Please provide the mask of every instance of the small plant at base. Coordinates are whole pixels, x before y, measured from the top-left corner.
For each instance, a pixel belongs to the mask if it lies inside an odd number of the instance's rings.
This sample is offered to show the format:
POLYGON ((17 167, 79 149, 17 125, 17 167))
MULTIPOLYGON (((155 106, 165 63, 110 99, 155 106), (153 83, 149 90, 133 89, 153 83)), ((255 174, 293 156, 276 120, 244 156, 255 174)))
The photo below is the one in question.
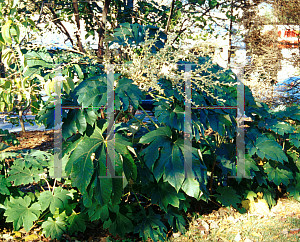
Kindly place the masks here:
MULTIPOLYGON (((64 233, 74 234, 79 231, 84 232, 86 228, 85 222, 87 217, 82 213, 77 212, 78 198, 77 190, 72 189, 68 190, 56 185, 57 179, 48 181, 47 177, 49 162, 54 157, 49 153, 35 150, 26 151, 22 150, 19 152, 3 152, 1 155, 1 164, 4 164, 5 159, 9 158, 14 160, 12 165, 6 169, 5 175, 0 175, 1 180, 0 187, 0 192, 3 197, 1 200, 1 208, 4 209, 4 217, 6 217, 6 222, 12 222, 15 231, 18 231, 22 226, 27 233, 38 223, 42 225, 44 235, 53 239, 61 239, 64 233), (51 187, 50 182, 54 182, 51 187), (45 187, 42 181, 46 183, 45 187)), ((3 172, 5 167, 1 165, 3 172)))

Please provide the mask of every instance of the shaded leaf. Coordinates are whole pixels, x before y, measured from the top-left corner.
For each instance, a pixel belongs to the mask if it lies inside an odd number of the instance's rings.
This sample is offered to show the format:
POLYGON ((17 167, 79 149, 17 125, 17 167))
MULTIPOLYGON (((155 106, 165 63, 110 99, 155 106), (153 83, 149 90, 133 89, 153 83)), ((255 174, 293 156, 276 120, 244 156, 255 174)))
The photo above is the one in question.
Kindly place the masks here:
POLYGON ((3 216, 7 216, 6 221, 7 222, 13 222, 14 230, 18 231, 22 225, 27 232, 28 232, 32 226, 34 221, 36 221, 39 217, 41 213, 41 209, 40 204, 36 203, 31 204, 31 199, 27 196, 23 198, 19 197, 15 199, 12 196, 8 202, 8 206, 3 216))
POLYGON ((54 190, 54 194, 53 195, 51 191, 45 191, 41 193, 38 199, 38 201, 41 206, 42 211, 44 211, 49 207, 51 213, 54 214, 57 208, 61 210, 63 210, 69 199, 71 199, 72 198, 68 195, 69 193, 69 191, 64 189, 60 187, 56 187, 54 190))

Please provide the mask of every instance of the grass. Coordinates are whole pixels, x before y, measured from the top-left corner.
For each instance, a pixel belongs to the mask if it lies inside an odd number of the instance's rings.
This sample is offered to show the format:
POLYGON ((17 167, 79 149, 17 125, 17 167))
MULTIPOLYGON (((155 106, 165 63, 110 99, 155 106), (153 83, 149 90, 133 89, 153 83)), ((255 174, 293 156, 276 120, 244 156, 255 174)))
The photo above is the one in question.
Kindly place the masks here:
POLYGON ((249 242, 253 241, 269 241, 271 242, 276 241, 280 242, 295 241, 300 241, 300 216, 293 217, 279 216, 252 216, 248 214, 236 214, 236 216, 229 216, 220 220, 216 220, 212 218, 203 217, 199 218, 194 218, 191 224, 189 231, 185 234, 176 239, 170 239, 169 242, 190 241, 221 241, 225 242, 234 241, 245 241, 249 242), (202 224, 203 220, 207 224, 214 222, 218 224, 218 228, 205 230, 202 224))

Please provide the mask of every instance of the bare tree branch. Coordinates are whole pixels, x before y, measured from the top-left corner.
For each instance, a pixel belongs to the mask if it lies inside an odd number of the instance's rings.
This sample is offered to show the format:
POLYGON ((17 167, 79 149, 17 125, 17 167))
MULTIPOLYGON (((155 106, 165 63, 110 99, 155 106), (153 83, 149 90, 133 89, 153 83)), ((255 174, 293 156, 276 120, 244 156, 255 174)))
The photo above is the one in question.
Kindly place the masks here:
POLYGON ((75 20, 77 26, 77 30, 75 34, 77 39, 77 43, 78 47, 81 52, 85 52, 82 45, 80 33, 80 24, 79 15, 78 4, 77 0, 73 0, 73 5, 75 20))
POLYGON ((104 52, 103 48, 105 35, 105 31, 107 16, 111 0, 105 0, 104 5, 104 6, 102 14, 102 21, 99 33, 99 37, 98 48, 97 56, 99 57, 103 56, 104 52))
POLYGON ((172 16, 173 14, 174 8, 175 0, 172 0, 170 11, 170 15, 169 15, 165 31, 166 35, 169 30, 170 25, 172 16))

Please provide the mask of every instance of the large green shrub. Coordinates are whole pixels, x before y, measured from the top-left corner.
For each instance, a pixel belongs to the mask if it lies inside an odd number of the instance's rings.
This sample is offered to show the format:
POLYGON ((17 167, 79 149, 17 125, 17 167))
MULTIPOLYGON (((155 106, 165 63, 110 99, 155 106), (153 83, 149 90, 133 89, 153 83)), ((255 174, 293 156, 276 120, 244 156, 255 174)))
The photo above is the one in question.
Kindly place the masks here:
MULTIPOLYGON (((65 167, 66 174, 71 177, 72 186, 78 188, 82 196, 82 204, 91 221, 101 219, 104 228, 108 228, 112 234, 124 235, 130 232, 137 233, 146 240, 149 236, 154 240, 165 240, 169 228, 183 232, 186 224, 184 214, 190 206, 191 199, 215 200, 226 206, 232 206, 239 209, 241 200, 261 191, 270 207, 276 204, 274 186, 285 185, 292 196, 299 200, 298 184, 299 174, 298 150, 299 142, 298 128, 300 111, 297 106, 288 107, 286 111, 272 112, 265 104, 256 102, 249 89, 245 86, 245 114, 252 119, 246 131, 245 140, 246 149, 245 162, 246 176, 251 178, 227 178, 236 175, 236 109, 192 109, 192 178, 186 178, 184 168, 184 79, 177 80, 167 75, 156 76, 156 90, 151 93, 155 98, 154 118, 148 123, 142 122, 146 114, 134 117, 128 121, 115 124, 115 174, 111 174, 107 167, 107 121, 99 109, 73 109, 63 113, 63 120, 62 132, 64 140, 63 157, 68 160, 65 167), (204 131, 210 128, 214 131, 214 135, 206 136, 204 131), (113 175, 125 178, 114 178, 113 175)), ((236 106, 237 93, 235 84, 238 78, 229 70, 225 70, 212 62, 208 56, 199 56, 191 61, 178 59, 177 64, 194 64, 192 71, 202 76, 191 75, 193 104, 201 107, 222 106, 236 106)), ((95 107, 105 106, 107 101, 107 75, 103 66, 89 65, 83 72, 84 78, 71 92, 62 96, 62 105, 66 104, 74 106, 95 107), (97 69, 97 74, 91 76, 88 69, 97 69)), ((126 111, 131 104, 134 108, 140 108, 140 104, 146 93, 138 88, 139 83, 135 76, 130 76, 135 67, 130 65, 128 72, 115 73, 115 110, 126 111)), ((47 108, 40 112, 42 118, 55 110, 47 108)), ((140 58, 146 58, 145 51, 135 54, 140 58)), ((184 67, 172 70, 179 76, 184 67)), ((144 75, 144 82, 154 82, 144 75)), ((157 53, 147 52, 154 58, 157 53)))
MULTIPOLYGON (((72 80, 72 67, 77 73, 80 81, 62 88, 62 106, 85 107, 81 109, 62 110, 63 160, 64 171, 70 178, 72 187, 78 189, 82 216, 86 215, 90 221, 101 220, 104 228, 108 228, 111 233, 123 236, 127 233, 136 233, 145 240, 150 237, 155 241, 165 241, 168 229, 184 232, 186 224, 185 215, 193 199, 198 200, 215 200, 225 206, 232 206, 238 209, 242 199, 249 198, 258 192, 262 192, 270 207, 276 204, 274 186, 285 185, 289 194, 299 200, 299 154, 300 138, 298 134, 300 111, 297 105, 289 107, 284 111, 274 113, 266 105, 255 101, 249 89, 245 86, 245 114, 252 119, 246 131, 245 140, 246 151, 245 160, 245 171, 247 178, 227 178, 236 175, 236 109, 192 109, 192 166, 190 178, 186 178, 184 168, 184 122, 185 100, 183 64, 192 64, 191 80, 193 105, 200 107, 225 106, 237 106, 236 76, 229 70, 225 70, 212 62, 206 52, 196 57, 179 50, 168 51, 168 43, 162 48, 152 52, 154 43, 146 40, 139 42, 139 51, 132 51, 129 43, 125 48, 129 57, 115 69, 115 111, 126 112, 131 105, 136 109, 142 109, 140 105, 147 92, 140 89, 141 85, 154 88, 151 94, 155 99, 153 114, 155 118, 149 118, 150 122, 143 122, 146 113, 133 117, 127 122, 115 123, 114 138, 115 166, 113 175, 107 164, 108 123, 106 115, 99 107, 107 105, 107 74, 105 65, 100 65, 86 58, 75 63, 64 65, 63 72, 66 79, 72 80), (207 136, 205 131, 210 128, 215 132, 207 136), (165 67, 168 71, 162 71, 165 67)), ((58 213, 49 207, 49 217, 42 225, 45 235, 54 238, 61 238, 63 232, 83 231, 83 226, 70 231, 70 224, 64 214, 70 201, 76 202, 65 196, 58 213)), ((38 204, 30 207, 30 200, 25 197, 16 199, 7 198, 4 206, 6 221, 16 223, 15 229, 31 225, 20 223, 17 216, 11 215, 13 206, 22 206, 34 214, 32 221, 38 219, 43 209, 38 204)), ((39 114, 38 120, 43 121, 47 127, 54 127, 54 98, 51 96, 39 114)), ((16 181, 22 182, 20 174, 12 168, 16 181)), ((139 30, 136 25, 125 25, 133 32, 139 30)), ((62 194, 65 190, 56 188, 51 196, 56 196, 55 190, 62 194)), ((40 169, 36 167, 28 167, 23 161, 24 169, 40 169)), ((40 197, 51 195, 47 191, 41 193, 40 197)), ((12 180, 11 175, 2 178, 6 181, 12 180)), ((67 63, 72 56, 66 56, 63 60, 67 63)), ((37 175, 33 175, 30 179, 39 179, 37 175)), ((73 214, 65 212, 68 217, 73 214)), ((133 45, 138 44, 133 40, 133 45)), ((54 92, 50 87, 49 92, 54 92)))

